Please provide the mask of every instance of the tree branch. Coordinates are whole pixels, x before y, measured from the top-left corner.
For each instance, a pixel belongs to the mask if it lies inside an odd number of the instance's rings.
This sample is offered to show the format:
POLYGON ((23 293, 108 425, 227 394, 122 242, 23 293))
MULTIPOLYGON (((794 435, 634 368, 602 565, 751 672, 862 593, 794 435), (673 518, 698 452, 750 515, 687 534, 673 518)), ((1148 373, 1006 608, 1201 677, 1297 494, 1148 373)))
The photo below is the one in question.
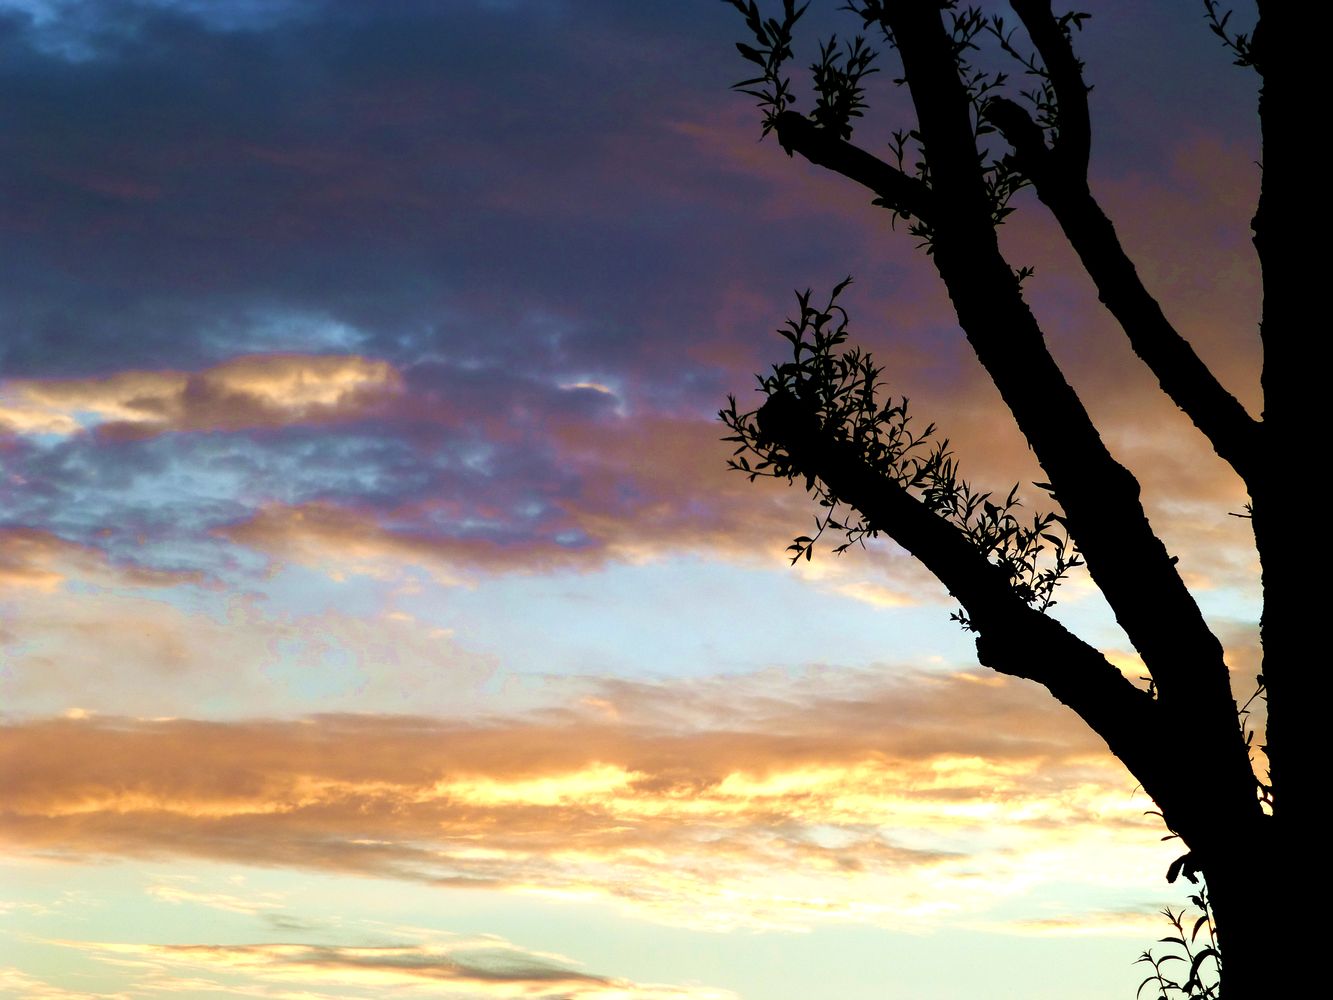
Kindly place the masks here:
POLYGON ((785 390, 773 393, 756 414, 759 447, 787 455, 800 476, 820 478, 833 496, 859 511, 870 527, 891 537, 925 565, 963 605, 978 635, 977 652, 981 663, 1001 673, 1040 683, 1087 722, 1136 776, 1174 825, 1176 807, 1199 795, 1197 774, 1182 775, 1161 748, 1167 745, 1168 721, 1150 695, 1133 684, 1098 651, 1053 619, 1029 606, 1015 593, 1001 568, 990 562, 957 527, 931 511, 919 498, 869 464, 855 443, 836 440, 809 405, 785 390))
POLYGON ((900 54, 917 113, 937 211, 932 226, 932 259, 945 282, 963 330, 1043 466, 1091 575, 1156 680, 1162 706, 1179 726, 1191 726, 1219 760, 1218 780, 1226 784, 1225 801, 1237 802, 1253 796, 1253 777, 1239 728, 1223 652, 1160 539, 1154 535, 1140 501, 1140 487, 1133 475, 1110 454, 1082 403, 1050 355, 1041 330, 1021 294, 1015 275, 1000 252, 974 131, 972 101, 959 75, 958 53, 935 0, 902 0, 880 8, 900 54))
POLYGON ((1070 170, 1085 173, 1089 162, 1091 132, 1087 94, 1089 89, 1082 77, 1082 64, 1074 54, 1065 28, 1052 12, 1050 0, 1011 0, 1011 6, 1022 21, 1045 66, 1056 97, 1059 135, 1052 152, 1070 170))
POLYGON ((905 218, 916 218, 930 225, 931 207, 931 192, 923 182, 906 174, 827 129, 818 126, 797 112, 785 111, 776 116, 775 129, 782 148, 789 154, 796 151, 812 163, 832 170, 860 184, 875 193, 879 201, 905 218))
POLYGON ((1313 744, 1327 724, 1328 681, 1324 671, 1310 671, 1305 646, 1310 627, 1303 583, 1308 574, 1308 558, 1292 540, 1291 470, 1319 451, 1314 439, 1327 425, 1326 370, 1312 358, 1312 338, 1328 308, 1324 259, 1290 234, 1321 231, 1325 214, 1320 195, 1326 185, 1322 158, 1311 154, 1307 123, 1290 109, 1306 107, 1323 91, 1322 37, 1299 6, 1262 0, 1250 50, 1262 80, 1259 103, 1262 143, 1261 191, 1252 227, 1262 275, 1263 309, 1260 330, 1264 352, 1264 486, 1252 493, 1255 536, 1261 562, 1264 606, 1262 622, 1263 672, 1268 693, 1268 736, 1275 815, 1289 832, 1319 830, 1326 786, 1325 757, 1313 744))
POLYGON ((1085 157, 1077 161, 1060 155, 1064 134, 1055 149, 1047 148, 1040 128, 1023 107, 1003 97, 987 102, 985 113, 1013 148, 1015 165, 1031 181, 1041 201, 1050 209, 1098 289, 1099 298, 1123 328, 1135 353, 1157 377, 1160 387, 1208 439, 1218 455, 1228 462, 1248 485, 1256 478, 1260 425, 1217 379, 1167 319, 1158 303, 1144 286, 1110 222, 1088 188, 1085 157))

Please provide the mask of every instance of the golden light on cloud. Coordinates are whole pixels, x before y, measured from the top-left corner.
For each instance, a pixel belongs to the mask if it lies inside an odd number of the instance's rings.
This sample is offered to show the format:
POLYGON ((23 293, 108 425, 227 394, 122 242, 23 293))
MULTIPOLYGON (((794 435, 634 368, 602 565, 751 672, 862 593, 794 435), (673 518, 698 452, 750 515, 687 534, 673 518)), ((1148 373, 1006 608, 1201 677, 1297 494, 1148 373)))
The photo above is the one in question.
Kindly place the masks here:
POLYGON ((119 436, 141 437, 172 431, 231 430, 356 418, 402 389, 402 377, 388 362, 351 355, 268 354, 237 357, 198 372, 162 371, 127 371, 104 376, 69 379, 13 379, 0 381, 0 432, 69 436, 94 427, 119 436))
POLYGON ((840 584, 835 587, 836 592, 853 599, 876 607, 891 608, 909 607, 919 603, 921 599, 902 590, 891 588, 884 585, 862 580, 840 584))
POLYGON ((820 693, 787 689, 788 700, 762 701, 739 689, 729 705, 710 690, 684 691, 620 684, 598 692, 595 705, 482 724, 397 716, 327 716, 292 722, 213 723, 92 718, 31 721, 0 728, 0 767, 8 790, 0 836, 14 851, 80 860, 114 856, 178 856, 364 874, 438 884, 611 901, 652 920, 712 927, 805 927, 813 920, 867 920, 901 927, 981 909, 1045 881, 1070 877, 1061 857, 1074 847, 1099 857, 1096 876, 1135 877, 1164 863, 1156 831, 1122 769, 1037 694, 1015 685, 922 676, 912 681, 820 693), (666 731, 651 721, 664 705, 694 723, 682 731, 666 731), (989 706, 993 726, 968 732, 969 719, 989 706))

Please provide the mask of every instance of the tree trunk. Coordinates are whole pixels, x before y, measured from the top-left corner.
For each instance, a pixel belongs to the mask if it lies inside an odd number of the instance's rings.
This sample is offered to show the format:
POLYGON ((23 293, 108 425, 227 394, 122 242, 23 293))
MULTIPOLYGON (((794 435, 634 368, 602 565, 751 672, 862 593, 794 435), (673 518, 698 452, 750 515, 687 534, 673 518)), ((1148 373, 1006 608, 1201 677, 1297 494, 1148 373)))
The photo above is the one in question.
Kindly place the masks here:
MULTIPOLYGON (((1309 907, 1299 905, 1292 914, 1293 903, 1279 902, 1279 890, 1269 868, 1261 862, 1270 854, 1249 838, 1234 837, 1215 847, 1215 854, 1202 868, 1212 909, 1223 963, 1222 1000, 1282 1000, 1302 995, 1299 956, 1295 955, 1290 930, 1309 907)), ((1191 941, 1191 950, 1200 950, 1191 941)), ((1193 927, 1186 925, 1187 936, 1193 927)))

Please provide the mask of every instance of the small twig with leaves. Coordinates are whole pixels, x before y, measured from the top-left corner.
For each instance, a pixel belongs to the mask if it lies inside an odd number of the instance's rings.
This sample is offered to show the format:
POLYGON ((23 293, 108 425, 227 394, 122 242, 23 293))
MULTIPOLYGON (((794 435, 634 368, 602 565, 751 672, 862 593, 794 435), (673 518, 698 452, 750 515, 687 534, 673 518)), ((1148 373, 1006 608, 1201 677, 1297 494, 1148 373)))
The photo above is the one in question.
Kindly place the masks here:
MULTIPOLYGON (((1142 997, 1144 988, 1153 984, 1156 994, 1155 1000, 1217 1000, 1219 995, 1222 963, 1216 940, 1215 926, 1206 888, 1200 886, 1199 891, 1188 898, 1201 912, 1187 938, 1184 926, 1185 910, 1177 912, 1168 907, 1161 912, 1172 923, 1175 933, 1159 939, 1159 943, 1171 945, 1177 952, 1155 957, 1149 948, 1135 962, 1151 965, 1153 972, 1139 984, 1137 996, 1142 997), (1189 971, 1183 984, 1164 968, 1173 962, 1185 963, 1189 971), (1199 933, 1207 929, 1207 945, 1196 951, 1199 933)), ((1186 876, 1197 883, 1197 877, 1187 871, 1186 876)))
POLYGON ((1209 24, 1209 28, 1222 42, 1225 48, 1233 54, 1235 65, 1244 67, 1255 65, 1255 56, 1252 37, 1247 33, 1233 33, 1227 27, 1233 11, 1229 9, 1223 11, 1216 0, 1203 0, 1206 18, 1209 24))
POLYGON ((746 23, 758 44, 735 43, 743 58, 761 67, 762 75, 737 82, 732 88, 757 99, 763 114, 762 135, 767 135, 775 126, 778 116, 794 103, 789 77, 783 76, 783 66, 793 55, 792 45, 793 29, 809 4, 796 8, 794 0, 784 0, 782 20, 763 17, 755 0, 729 0, 745 18, 746 23))
MULTIPOLYGON (((979 50, 975 39, 983 33, 995 31, 990 19, 977 7, 957 8, 951 3, 948 10, 950 39, 960 79, 964 87, 971 110, 972 127, 982 161, 983 178, 994 224, 1000 224, 1013 210, 1009 203, 1013 196, 1030 182, 1016 168, 1007 154, 994 155, 983 138, 997 131, 985 116, 985 105, 1006 87, 1007 73, 981 70, 968 61, 967 52, 979 50)), ((916 176, 928 185, 931 181, 918 130, 895 131, 889 146, 901 170, 908 156, 910 140, 916 176)), ((878 24, 888 45, 897 47, 883 0, 861 0, 848 3, 847 8, 860 16, 865 26, 878 24)), ((921 233, 925 240, 925 249, 930 250, 930 233, 921 233)), ((899 78, 894 81, 901 85, 906 78, 899 78)))
MULTIPOLYGON (((1267 690, 1264 675, 1260 672, 1256 678, 1256 688, 1238 711, 1239 720, 1244 733, 1247 750, 1251 752, 1251 760, 1253 760, 1252 752, 1256 731, 1250 724, 1251 706, 1257 701, 1267 702, 1267 690)), ((1273 802, 1271 783, 1261 781, 1257 783, 1260 800, 1271 813, 1273 802)), ((1259 748, 1266 753, 1268 748, 1262 744, 1259 748)))
MULTIPOLYGON (((778 331, 792 346, 792 360, 774 366, 771 375, 758 377, 759 391, 767 397, 789 392, 809 408, 830 441, 851 444, 880 475, 915 495, 931 512, 953 524, 990 562, 1003 570, 1015 594, 1043 612, 1053 606, 1056 586, 1082 561, 1054 512, 1036 515, 1027 523, 1017 517, 1021 505, 1016 484, 998 503, 991 493, 976 490, 962 477, 947 440, 933 441, 934 424, 918 433, 912 428, 907 399, 883 394, 882 369, 861 349, 843 347, 848 339, 848 316, 836 300, 851 278, 836 286, 824 308, 811 306, 811 292, 796 293, 800 312, 778 331)), ((758 426, 758 409, 741 413, 733 396, 718 416, 733 433, 724 439, 737 445, 728 466, 754 479, 762 475, 792 481, 801 475, 822 508, 814 534, 798 536, 788 548, 792 561, 812 558, 815 544, 829 528, 842 533, 845 540, 833 548, 835 555, 878 536, 880 529, 846 506, 816 477, 800 470, 781 444, 767 440, 758 426)), ((961 609, 951 617, 967 628, 973 627, 961 609)))
MULTIPOLYGON (((1035 88, 1021 92, 1021 96, 1033 106, 1035 122, 1041 127, 1051 145, 1055 144, 1059 136, 1060 113, 1057 92, 1050 72, 1035 52, 1022 51, 1013 41, 1017 29, 1007 27, 1004 17, 996 15, 986 23, 986 30, 995 37, 1001 50, 1021 65, 1025 75, 1036 78, 1035 88)), ((1068 38, 1075 30, 1081 30, 1084 22, 1092 15, 1086 12, 1072 11, 1059 16, 1056 21, 1057 28, 1068 38)))

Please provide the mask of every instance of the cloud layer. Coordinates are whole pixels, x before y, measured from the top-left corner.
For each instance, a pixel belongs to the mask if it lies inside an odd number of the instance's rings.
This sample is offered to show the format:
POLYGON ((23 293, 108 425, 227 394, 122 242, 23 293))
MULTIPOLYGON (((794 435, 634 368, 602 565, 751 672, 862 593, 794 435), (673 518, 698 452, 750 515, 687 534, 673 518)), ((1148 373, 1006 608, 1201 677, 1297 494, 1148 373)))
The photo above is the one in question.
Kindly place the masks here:
POLYGON ((1060 708, 1026 686, 968 673, 885 682, 829 676, 794 684, 778 675, 667 687, 626 682, 595 683, 577 705, 532 718, 453 722, 412 717, 328 716, 299 721, 221 723, 82 718, 17 723, 4 729, 5 835, 11 849, 73 860, 176 856, 364 874, 571 898, 608 898, 656 920, 790 927, 825 918, 911 924, 948 911, 975 910, 1046 879, 1071 877, 1041 869, 1074 846, 1107 853, 1096 883, 1154 856, 1155 840, 1123 770, 1060 708))

